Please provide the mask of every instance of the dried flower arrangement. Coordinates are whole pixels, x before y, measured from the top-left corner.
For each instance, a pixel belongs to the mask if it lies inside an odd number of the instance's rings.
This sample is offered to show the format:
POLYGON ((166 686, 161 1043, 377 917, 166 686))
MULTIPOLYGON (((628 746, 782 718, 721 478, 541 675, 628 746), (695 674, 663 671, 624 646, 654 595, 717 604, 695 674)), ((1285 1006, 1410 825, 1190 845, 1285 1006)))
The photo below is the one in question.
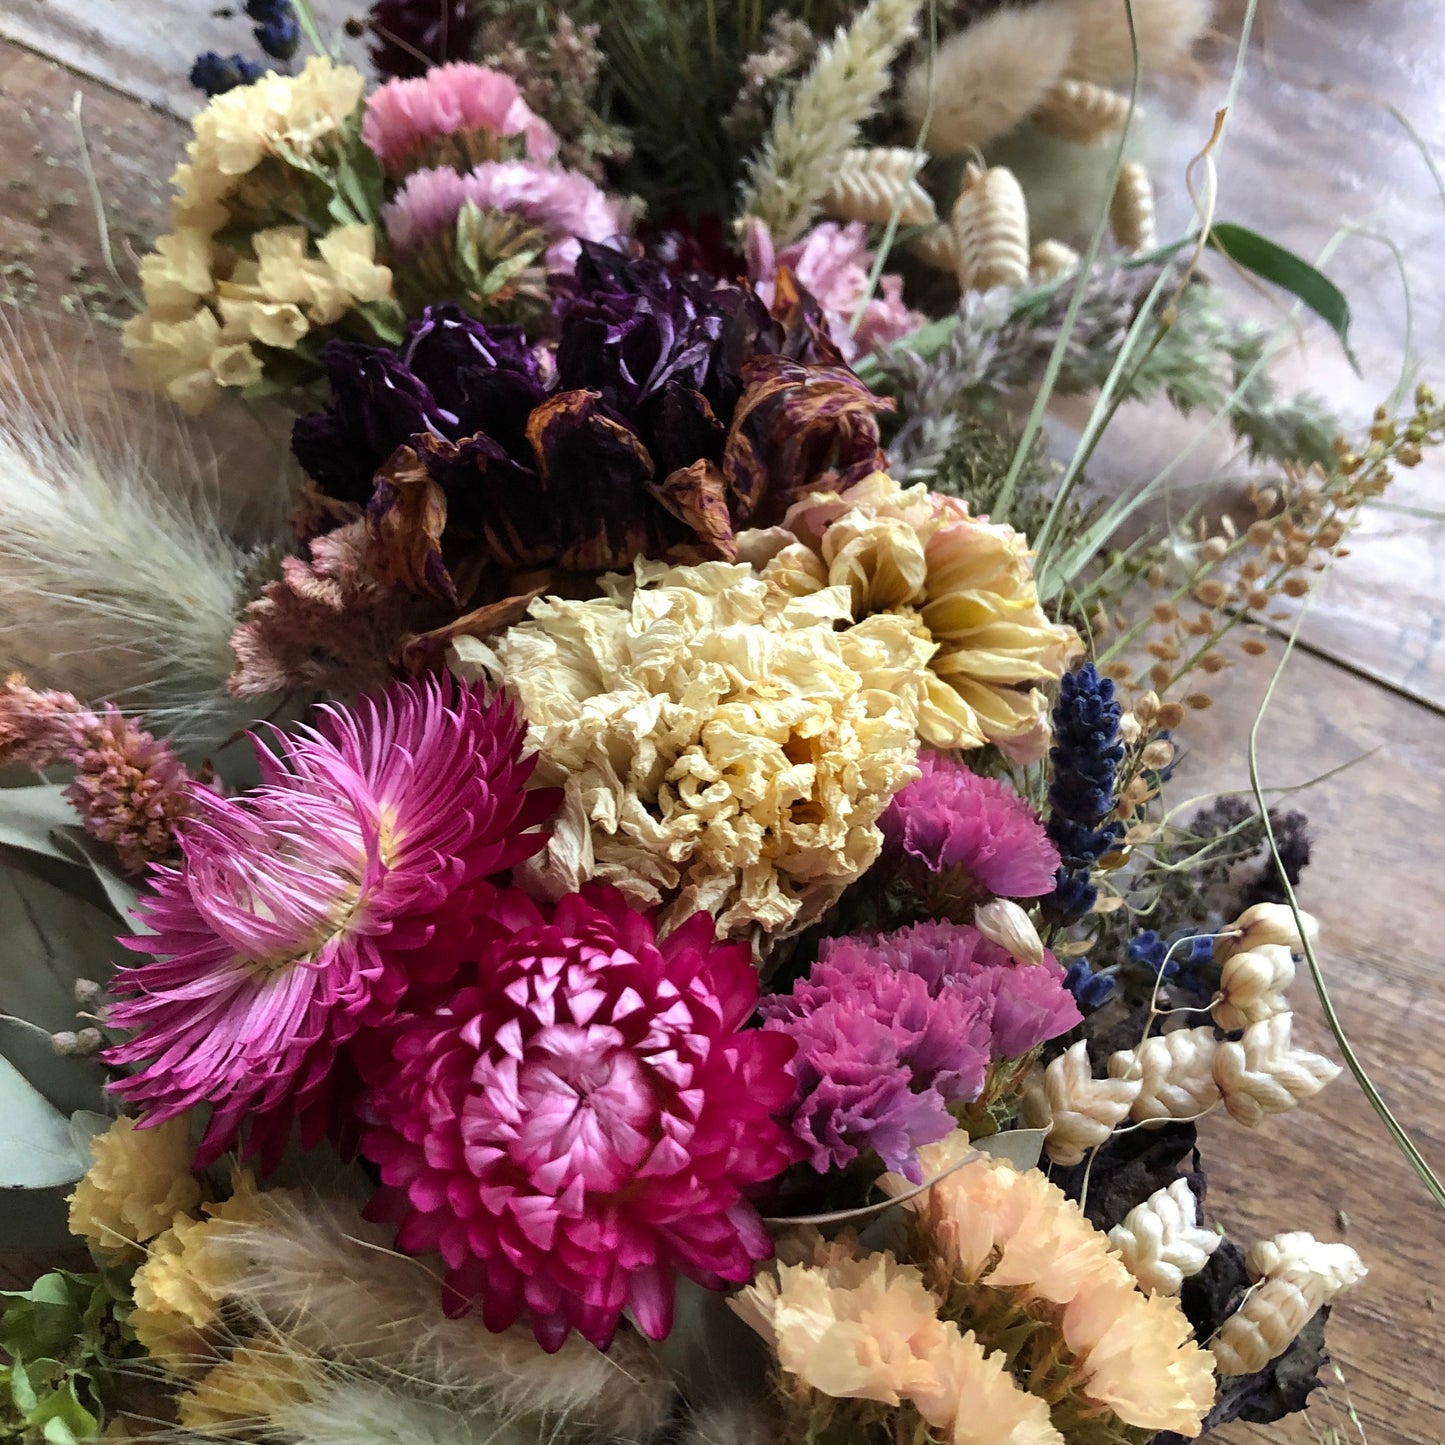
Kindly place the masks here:
POLYGON ((0 880, 63 980, 0 1025, 0 1094, 19 1139, 0 1153, 6 1236, 34 1249, 84 1239, 96 1269, 46 1275, 4 1312, 3 1420, 23 1439, 876 1445, 1159 1445, 1300 1410, 1317 1382, 1329 1305, 1366 1273, 1353 1249, 1290 1231, 1240 1247, 1212 1219, 1195 1124, 1215 1113, 1251 1130, 1311 1099, 1341 1070, 1294 1041, 1290 992, 1318 929, 1293 896, 1310 848, 1303 820, 1225 801, 1184 820, 1162 803, 1189 713, 1209 706, 1208 678, 1262 648, 1249 621, 1310 590, 1367 504, 1445 435, 1445 412, 1426 388, 1352 450, 1319 400, 1275 393, 1263 341, 1198 273, 1198 252, 1223 226, 1160 246, 1148 173, 1124 151, 1141 87, 1179 65, 1210 19, 1206 0, 776 5, 379 0, 368 18, 378 83, 328 58, 304 0, 252 0, 256 42, 288 71, 208 53, 191 78, 211 96, 175 178, 174 226, 140 265, 146 305, 124 334, 135 365, 181 410, 280 395, 301 472, 288 529, 242 542, 166 470, 1 387, 0 768, 0 880), (1041 408, 1056 393, 1099 394, 1098 424, 1141 397, 1225 418, 1262 472, 1249 524, 1187 522, 1117 543, 1149 489, 1101 500, 1039 441, 1041 408), (1033 182, 1005 160, 1034 137, 1113 157, 1090 235, 1035 234, 1033 182))

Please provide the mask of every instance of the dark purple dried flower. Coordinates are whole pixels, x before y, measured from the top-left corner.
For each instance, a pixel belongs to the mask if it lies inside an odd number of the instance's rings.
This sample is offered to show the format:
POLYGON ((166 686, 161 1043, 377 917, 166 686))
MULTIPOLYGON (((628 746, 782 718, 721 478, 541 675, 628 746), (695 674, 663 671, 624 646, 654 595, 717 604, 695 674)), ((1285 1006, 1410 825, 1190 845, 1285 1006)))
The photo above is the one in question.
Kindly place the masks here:
POLYGON ((470 58, 478 27, 470 0, 378 0, 370 9, 367 25, 374 38, 371 54, 373 62, 381 77, 409 78, 419 76, 434 65, 470 58))

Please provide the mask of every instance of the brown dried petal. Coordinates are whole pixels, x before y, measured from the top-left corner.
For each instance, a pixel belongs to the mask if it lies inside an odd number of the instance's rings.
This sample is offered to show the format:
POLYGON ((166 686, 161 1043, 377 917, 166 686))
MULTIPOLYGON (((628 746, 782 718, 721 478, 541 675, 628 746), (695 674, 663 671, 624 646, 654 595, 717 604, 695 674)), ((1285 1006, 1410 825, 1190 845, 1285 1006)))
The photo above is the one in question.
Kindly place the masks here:
POLYGON ((413 593, 431 596, 452 606, 459 606, 455 586, 442 558, 441 541, 447 518, 447 499, 441 487, 431 479, 417 452, 410 447, 400 447, 377 475, 375 491, 367 510, 367 531, 372 545, 371 560, 375 576, 383 583, 399 586, 413 593))

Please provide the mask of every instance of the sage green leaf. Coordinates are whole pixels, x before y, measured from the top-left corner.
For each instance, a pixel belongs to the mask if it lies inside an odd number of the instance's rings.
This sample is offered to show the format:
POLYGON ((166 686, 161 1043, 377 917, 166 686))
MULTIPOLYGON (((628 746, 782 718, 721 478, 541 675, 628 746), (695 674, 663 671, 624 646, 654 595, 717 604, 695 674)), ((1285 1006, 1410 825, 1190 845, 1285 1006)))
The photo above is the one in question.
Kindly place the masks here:
POLYGON ((89 1158, 77 1149, 71 1137, 68 1118, 42 1095, 8 1059, 0 1058, 0 1198, 21 1192, 50 1189, 74 1183, 89 1167, 89 1158))
POLYGON ((96 1062, 88 1058, 65 1057, 55 1053, 47 1030, 10 1016, 0 1016, 0 1057, 8 1061, 56 1109, 67 1116, 79 1111, 99 1111, 104 1105, 105 1070, 96 1062))
POLYGON ((47 882, 11 868, 0 868, 0 1011, 54 1032, 75 1028, 74 982, 81 977, 104 984, 111 976, 119 949, 115 942, 116 924, 106 913, 47 882))
POLYGON ((975 1148, 981 1152, 1004 1160, 1021 1171, 1036 1167, 1040 1159, 1044 1140, 1048 1132, 1044 1129, 1015 1129, 971 1141, 975 1148))
POLYGON ((1335 333, 1357 374, 1359 366, 1350 347, 1348 335, 1351 319, 1349 304, 1343 292, 1318 269, 1291 251, 1245 227, 1230 223, 1217 223, 1210 229, 1209 244, 1249 271, 1289 292, 1323 320, 1335 333))
POLYGON ((56 830, 57 841, 90 870, 120 922, 127 929, 145 931, 131 915, 141 893, 118 869, 115 850, 89 835, 78 825, 56 830))
POLYGON ((67 859, 68 855, 52 836, 53 829, 76 824, 76 813, 65 797, 64 785, 41 784, 24 787, 0 789, 0 844, 58 859, 67 859))

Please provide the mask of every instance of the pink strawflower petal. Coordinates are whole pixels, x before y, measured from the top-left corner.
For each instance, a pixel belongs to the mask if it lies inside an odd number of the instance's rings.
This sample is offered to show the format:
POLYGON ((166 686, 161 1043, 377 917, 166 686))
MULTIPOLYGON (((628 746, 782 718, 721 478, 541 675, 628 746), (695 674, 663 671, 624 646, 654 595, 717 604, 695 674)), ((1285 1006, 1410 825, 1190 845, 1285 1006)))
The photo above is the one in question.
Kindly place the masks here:
POLYGON ((1034 811, 1005 783, 978 774, 941 754, 923 751, 918 760, 921 776, 896 794, 880 822, 886 848, 913 859, 932 872, 960 868, 990 894, 1013 899, 1038 897, 1053 892, 1060 857, 1034 811))
POLYGON ((416 79, 392 80, 375 91, 367 100, 362 132, 364 141, 390 173, 400 170, 425 142, 434 138, 485 131, 495 138, 522 137, 528 159, 549 162, 557 154, 558 140, 551 127, 526 105, 514 80, 506 74, 474 64, 459 62, 435 67, 416 79))
POLYGON ((521 756, 526 728, 508 705, 487 702, 481 690, 432 681, 397 684, 350 707, 323 707, 317 726, 279 737, 277 753, 261 752, 261 784, 238 798, 194 790, 195 815, 180 826, 181 866, 157 868, 139 916, 152 931, 123 941, 156 960, 118 973, 109 1021, 134 1036, 107 1052, 109 1064, 143 1066, 113 1087, 156 1124, 204 1102, 214 1108, 197 1160, 204 1164, 241 1141, 268 1166, 285 1146, 294 1117, 312 1142, 329 1123, 340 1049, 359 1032, 389 1023, 409 989, 426 992, 450 980, 469 951, 495 888, 488 880, 536 851, 545 840, 535 829, 556 804, 555 791, 524 791, 535 760, 521 756))
POLYGON ((745 1027, 757 999, 757 979, 747 944, 715 944, 711 918, 701 913, 658 942, 652 917, 632 909, 615 888, 591 885, 557 904, 552 916, 518 893, 500 899, 492 919, 503 935, 478 963, 479 981, 433 1012, 403 1021, 388 1060, 376 1060, 361 1151, 380 1167, 384 1184, 370 1213, 399 1221, 399 1248, 442 1254, 450 1297, 463 1308, 479 1303, 486 1326, 500 1332, 525 1316, 543 1347, 555 1351, 574 1328, 600 1348, 609 1343, 625 1310, 648 1337, 663 1338, 671 1328, 675 1270, 712 1289, 747 1279, 772 1246, 744 1191, 776 1176, 798 1156, 795 1145, 770 1115, 792 1095, 790 1040, 745 1027))

